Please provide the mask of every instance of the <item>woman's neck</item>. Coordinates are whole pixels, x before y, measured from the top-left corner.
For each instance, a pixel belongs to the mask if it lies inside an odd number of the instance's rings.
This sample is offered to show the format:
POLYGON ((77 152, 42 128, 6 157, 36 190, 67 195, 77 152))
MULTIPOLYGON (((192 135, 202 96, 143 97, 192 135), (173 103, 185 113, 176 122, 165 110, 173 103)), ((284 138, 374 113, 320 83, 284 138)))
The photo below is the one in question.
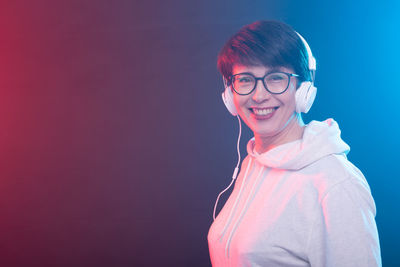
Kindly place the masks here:
POLYGON ((290 142, 297 140, 302 138, 304 130, 304 123, 300 114, 296 113, 291 117, 289 121, 281 131, 277 134, 273 136, 265 136, 255 135, 255 151, 260 154, 265 152, 277 146, 290 142))

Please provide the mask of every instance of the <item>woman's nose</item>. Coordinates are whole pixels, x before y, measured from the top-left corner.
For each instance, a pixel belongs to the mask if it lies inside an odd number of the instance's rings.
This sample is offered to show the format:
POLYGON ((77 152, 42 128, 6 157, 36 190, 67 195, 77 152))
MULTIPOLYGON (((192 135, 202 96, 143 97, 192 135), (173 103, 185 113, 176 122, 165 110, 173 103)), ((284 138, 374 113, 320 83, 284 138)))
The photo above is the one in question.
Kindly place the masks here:
POLYGON ((252 97, 255 102, 261 102, 266 99, 269 99, 271 95, 266 89, 263 84, 262 80, 257 80, 256 83, 256 87, 254 90, 252 97))

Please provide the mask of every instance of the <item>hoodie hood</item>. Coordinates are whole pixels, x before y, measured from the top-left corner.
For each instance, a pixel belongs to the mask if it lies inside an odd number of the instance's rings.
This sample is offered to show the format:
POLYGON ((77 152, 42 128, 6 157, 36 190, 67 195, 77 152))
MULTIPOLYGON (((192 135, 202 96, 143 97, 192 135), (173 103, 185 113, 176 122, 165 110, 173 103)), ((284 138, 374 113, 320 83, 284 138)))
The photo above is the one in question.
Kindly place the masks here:
POLYGON ((299 170, 323 157, 333 154, 340 154, 347 155, 351 148, 341 139, 340 134, 341 132, 337 123, 337 122, 332 119, 328 119, 322 122, 312 121, 306 125, 302 139, 296 140, 276 147, 261 154, 259 154, 254 150, 255 144, 255 140, 254 136, 247 144, 247 151, 249 155, 253 157, 261 164, 267 167, 290 170, 299 170))

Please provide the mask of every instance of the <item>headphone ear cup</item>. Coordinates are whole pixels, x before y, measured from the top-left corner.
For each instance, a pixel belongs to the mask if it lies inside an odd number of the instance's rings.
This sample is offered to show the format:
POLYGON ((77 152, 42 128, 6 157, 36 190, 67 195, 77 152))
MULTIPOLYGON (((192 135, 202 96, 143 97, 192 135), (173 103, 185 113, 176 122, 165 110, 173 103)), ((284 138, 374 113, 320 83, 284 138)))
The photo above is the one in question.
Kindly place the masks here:
POLYGON ((225 86, 225 90, 222 94, 222 98, 225 105, 228 110, 233 116, 237 116, 238 114, 238 113, 234 104, 233 98, 233 94, 231 89, 228 85, 226 88, 225 86))
POLYGON ((302 82, 300 86, 296 91, 295 95, 296 107, 296 112, 299 113, 304 112, 302 113, 307 113, 310 109, 315 99, 317 91, 317 89, 311 82, 307 81, 306 82, 302 82))

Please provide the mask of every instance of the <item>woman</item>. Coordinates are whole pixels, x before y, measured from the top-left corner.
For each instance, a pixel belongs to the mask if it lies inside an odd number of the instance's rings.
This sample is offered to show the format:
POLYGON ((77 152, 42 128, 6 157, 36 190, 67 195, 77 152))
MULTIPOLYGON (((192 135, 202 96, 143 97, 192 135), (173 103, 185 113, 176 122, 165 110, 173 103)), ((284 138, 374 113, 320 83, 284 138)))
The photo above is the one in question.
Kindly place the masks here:
MULTIPOLYGON (((379 240, 375 220, 375 204, 364 176, 346 157, 350 147, 341 139, 338 125, 332 118, 322 122, 313 121, 306 125, 302 121, 301 112, 307 112, 311 106, 316 93, 313 83, 316 63, 305 40, 288 25, 274 21, 259 21, 244 27, 225 44, 218 57, 218 67, 227 86, 222 98, 231 113, 240 117, 253 132, 254 136, 247 144, 247 156, 242 163, 240 172, 231 195, 210 228, 208 238, 212 266, 333 266, 337 267, 352 266, 381 266, 379 240)), ((232 182, 236 177, 237 167, 232 182)))

